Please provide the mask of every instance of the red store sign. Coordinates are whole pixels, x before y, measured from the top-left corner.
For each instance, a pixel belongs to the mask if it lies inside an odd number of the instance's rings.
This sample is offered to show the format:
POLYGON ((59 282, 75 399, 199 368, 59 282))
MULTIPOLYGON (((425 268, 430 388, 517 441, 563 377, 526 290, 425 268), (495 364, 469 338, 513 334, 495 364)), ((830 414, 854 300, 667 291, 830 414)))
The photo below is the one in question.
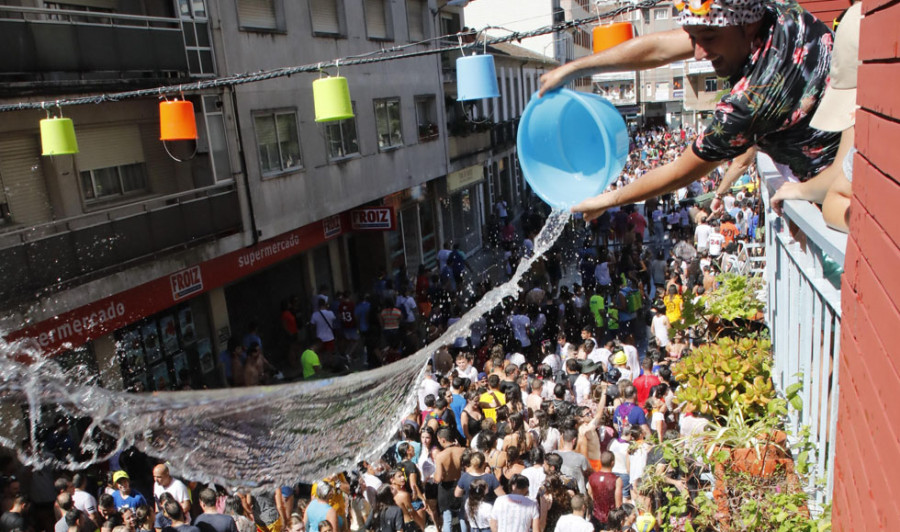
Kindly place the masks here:
MULTIPOLYGON (((6 335, 7 342, 32 338, 46 356, 52 356, 100 337, 210 290, 225 285, 317 246, 329 239, 341 234, 348 223, 341 220, 346 213, 298 229, 227 254, 110 296, 6 335)), ((31 356, 21 354, 16 358, 24 362, 31 362, 31 356)))
POLYGON ((381 207, 369 207, 350 210, 351 226, 353 230, 371 230, 388 231, 396 229, 396 219, 393 208, 388 206, 381 207))

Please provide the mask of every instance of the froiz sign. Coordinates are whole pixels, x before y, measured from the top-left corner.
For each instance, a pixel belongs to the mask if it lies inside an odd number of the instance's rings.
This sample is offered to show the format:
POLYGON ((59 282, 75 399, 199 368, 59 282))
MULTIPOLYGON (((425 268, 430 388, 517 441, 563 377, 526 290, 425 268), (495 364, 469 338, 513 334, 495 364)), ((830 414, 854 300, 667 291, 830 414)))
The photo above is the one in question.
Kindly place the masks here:
POLYGON ((199 265, 191 268, 174 273, 169 278, 172 291, 173 300, 178 301, 203 290, 203 282, 200 267, 199 265))
POLYGON ((394 229, 394 219, 392 207, 368 207, 356 209, 351 211, 351 225, 354 230, 390 230, 394 229))

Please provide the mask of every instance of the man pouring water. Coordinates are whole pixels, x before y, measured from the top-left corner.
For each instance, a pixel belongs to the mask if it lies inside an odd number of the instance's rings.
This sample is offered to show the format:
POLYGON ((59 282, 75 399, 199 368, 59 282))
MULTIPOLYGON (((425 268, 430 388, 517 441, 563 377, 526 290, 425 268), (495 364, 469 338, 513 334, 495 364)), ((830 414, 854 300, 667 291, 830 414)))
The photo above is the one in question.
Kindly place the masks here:
POLYGON ((572 211, 584 213, 586 221, 594 220, 610 207, 633 203, 676 190, 706 175, 725 161, 738 157, 755 147, 766 153, 801 181, 810 179, 833 162, 838 147, 839 135, 810 128, 809 123, 823 93, 829 69, 833 36, 828 27, 793 1, 731 0, 675 0, 680 29, 646 35, 561 66, 543 75, 540 96, 573 80, 603 72, 654 68, 685 59, 709 60, 718 76, 729 79, 733 88, 717 104, 712 122, 676 160, 653 170, 626 186, 585 200, 573 207, 572 211))

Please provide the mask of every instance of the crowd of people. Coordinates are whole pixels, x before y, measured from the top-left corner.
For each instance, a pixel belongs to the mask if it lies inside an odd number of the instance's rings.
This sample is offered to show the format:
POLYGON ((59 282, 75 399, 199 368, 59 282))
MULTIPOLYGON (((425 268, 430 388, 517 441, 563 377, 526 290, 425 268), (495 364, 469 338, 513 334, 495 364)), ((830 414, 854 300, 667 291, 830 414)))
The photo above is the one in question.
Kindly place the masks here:
MULTIPOLYGON (((588 224, 579 223, 529 272, 519 298, 509 298, 474 324, 470 335, 435 348, 418 393, 417 407, 399 425, 395 441, 384 456, 310 485, 300 483, 252 491, 173 479, 166 466, 130 448, 102 467, 71 476, 32 476, 23 490, 10 461, 0 482, 3 499, 0 532, 47 530, 78 532, 192 531, 373 530, 511 531, 628 530, 640 521, 651 531, 650 505, 640 486, 647 471, 668 472, 658 443, 697 429, 697 421, 676 403, 672 364, 691 353, 692 334, 678 326, 683 301, 713 288, 722 257, 743 237, 753 238, 756 222, 740 227, 731 218, 757 219, 754 195, 742 192, 712 207, 694 202, 695 191, 686 191, 612 211, 588 224)), ((453 244, 438 253, 435 270, 419 269, 417 277, 380 276, 367 296, 320 291, 312 301, 316 310, 300 322, 296 297, 286 302, 282 315, 283 333, 297 345, 304 322, 312 339, 296 360, 266 359, 255 323, 243 338, 233 338, 220 360, 222 375, 231 386, 260 384, 271 374, 299 370, 298 378, 312 379, 349 370, 347 366, 376 367, 408 356, 445 331, 493 285, 468 268, 468 257, 453 244)), ((636 174, 664 161, 668 143, 684 143, 680 130, 636 131, 637 154, 626 174, 636 174)), ((507 215, 518 227, 506 248, 524 256, 529 238, 543 222, 540 213, 525 213, 516 218, 507 215)), ((54 448, 74 445, 64 423, 54 448)), ((675 478, 670 479, 680 489, 696 489, 675 478)))

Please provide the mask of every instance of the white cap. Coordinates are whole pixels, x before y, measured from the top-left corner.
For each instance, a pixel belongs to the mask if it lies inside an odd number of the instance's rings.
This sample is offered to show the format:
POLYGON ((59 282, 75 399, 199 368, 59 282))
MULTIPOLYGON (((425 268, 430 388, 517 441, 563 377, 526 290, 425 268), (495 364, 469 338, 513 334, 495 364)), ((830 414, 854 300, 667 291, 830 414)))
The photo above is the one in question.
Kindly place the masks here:
POLYGON ((862 3, 859 2, 847 9, 838 26, 833 48, 829 84, 810 123, 816 129, 835 132, 842 131, 854 125, 855 120, 857 85, 858 54, 862 3))

